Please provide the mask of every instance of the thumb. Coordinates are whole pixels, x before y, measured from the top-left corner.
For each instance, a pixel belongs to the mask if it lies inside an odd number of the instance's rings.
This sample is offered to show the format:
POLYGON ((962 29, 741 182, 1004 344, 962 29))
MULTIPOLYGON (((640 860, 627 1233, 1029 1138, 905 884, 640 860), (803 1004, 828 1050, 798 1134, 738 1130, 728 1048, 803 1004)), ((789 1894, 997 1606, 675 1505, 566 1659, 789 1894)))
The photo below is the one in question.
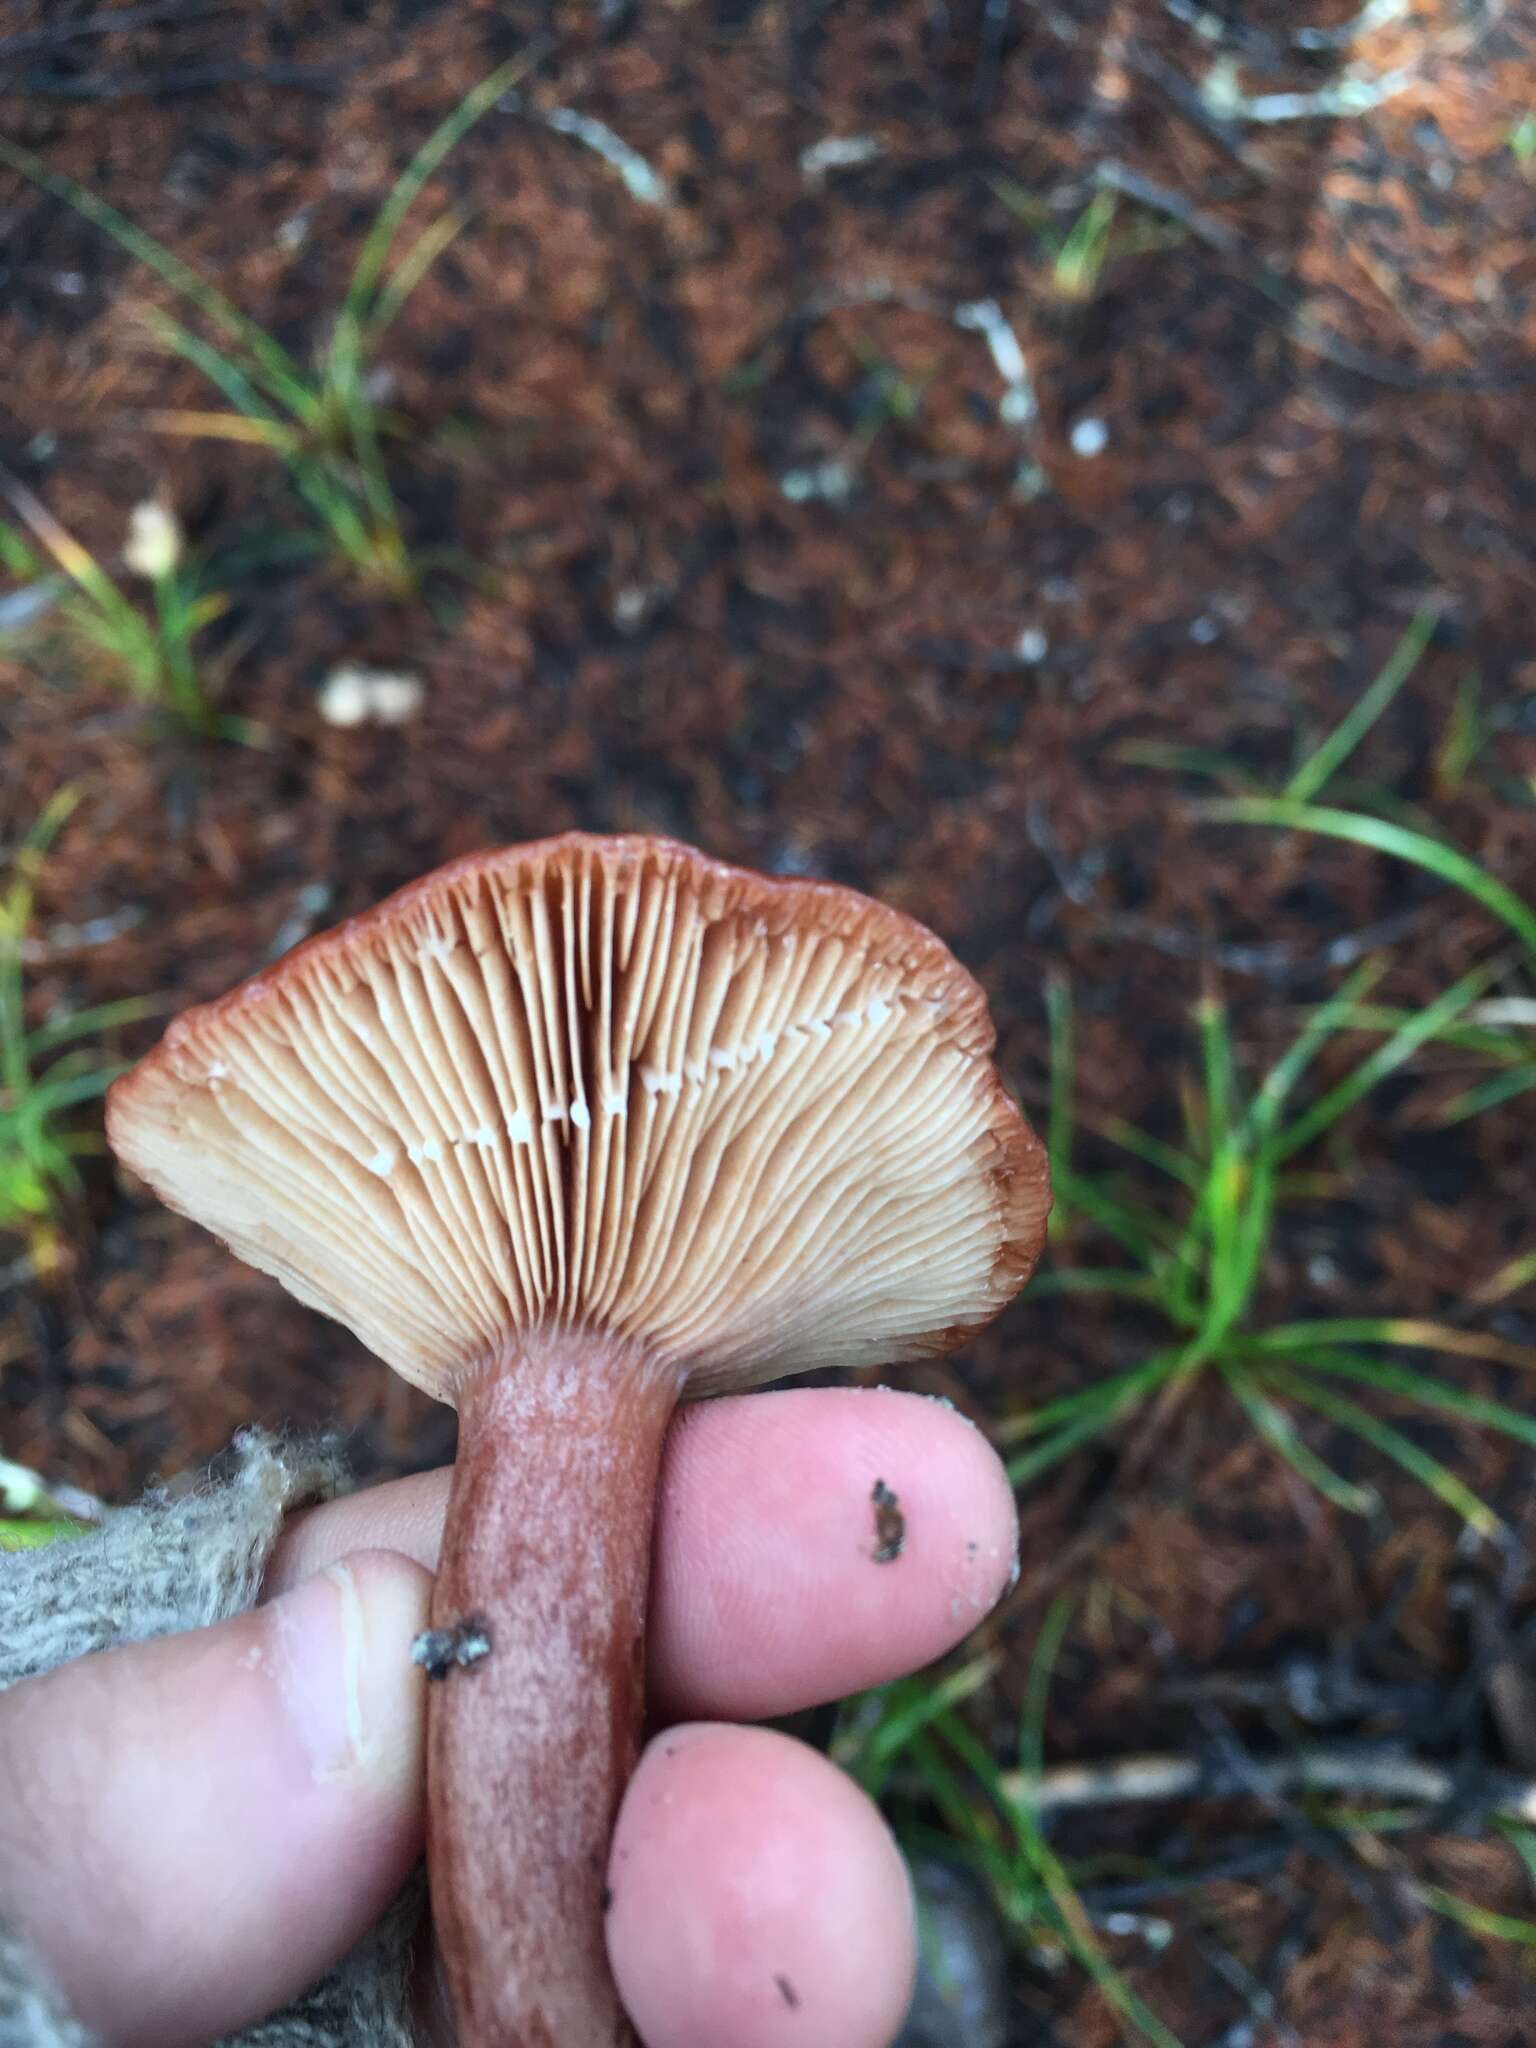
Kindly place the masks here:
POLYGON ((424 1675, 410 1663, 410 1641, 425 1624, 431 1578, 418 1564, 391 1552, 362 1552, 334 1564, 266 1607, 196 1633, 90 1656, 0 1694, 0 1915, 16 1925, 74 2015, 115 2048, 176 2048, 231 2031, 278 2007, 324 1973, 381 1913, 422 1851, 424 1675))

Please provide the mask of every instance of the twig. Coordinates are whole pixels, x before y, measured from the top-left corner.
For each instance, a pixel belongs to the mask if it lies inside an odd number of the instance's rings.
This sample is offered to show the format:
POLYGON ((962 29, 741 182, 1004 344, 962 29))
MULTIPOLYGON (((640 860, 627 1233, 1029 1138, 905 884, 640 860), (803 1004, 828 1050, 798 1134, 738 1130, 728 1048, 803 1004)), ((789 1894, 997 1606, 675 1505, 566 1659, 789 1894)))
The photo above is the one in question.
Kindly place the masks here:
MULTIPOLYGON (((1220 23, 1221 38, 1273 63, 1280 59, 1286 47, 1309 55, 1350 48, 1367 34, 1406 13, 1406 0, 1370 0, 1348 21, 1332 27, 1305 25, 1287 31, 1282 38, 1239 22, 1220 23)), ((1164 0, 1165 11, 1172 19, 1205 35, 1213 18, 1208 8, 1194 0, 1164 0)))
POLYGON ((995 301, 988 299, 955 306, 951 317, 958 328, 983 335, 1005 389, 997 414, 1006 425, 1025 427, 1037 418, 1039 409, 1026 359, 1016 334, 995 301))
POLYGON ((1134 45, 1126 51, 1127 66, 1160 92, 1166 101, 1204 137, 1249 176, 1256 185, 1268 185, 1271 177, 1265 165, 1248 150, 1235 128, 1209 107, 1198 89, 1190 84, 1177 69, 1134 45))
POLYGON ((1404 93, 1416 82, 1417 73, 1407 67, 1371 76, 1354 67, 1312 92, 1278 92, 1248 96, 1238 84, 1236 65, 1229 59, 1221 59, 1211 68, 1200 90, 1202 100, 1220 120, 1267 125, 1303 121, 1347 119, 1370 112, 1404 93))
MULTIPOLYGON (((1241 1772, 1231 1762, 1171 1754, 1133 1755, 1094 1764, 1052 1766, 1033 1781, 1020 1771, 1004 1775, 1006 1791, 1043 1815, 1125 1804, 1162 1803, 1186 1799, 1219 1800, 1250 1793, 1275 1800, 1306 1792, 1328 1792, 1431 1807, 1447 1806, 1462 1799, 1467 1785, 1446 1768, 1403 1753, 1339 1745, 1268 1759, 1250 1759, 1241 1772)), ((1536 1825, 1536 1782, 1490 1771, 1482 1780, 1486 1812, 1536 1825)))
POLYGON ((1094 890, 1108 863, 1107 851, 1098 847, 1075 861, 1070 860, 1062 848, 1043 800, 1033 796, 1025 803, 1023 819, 1027 838, 1045 860, 1062 895, 1076 907, 1087 907, 1092 903, 1094 890))
POLYGON ((1245 2003, 1245 2015, 1217 2039, 1216 2048, 1235 2048, 1252 2040, 1257 2026, 1268 2026, 1284 2048, 1301 2048, 1301 2036, 1283 2019, 1275 1992, 1254 1976, 1237 1955, 1219 1944, 1197 1935, 1197 1944, 1209 1965, 1245 2003))
POLYGON ((1247 1751, 1229 1719, 1209 1704, 1196 1706, 1196 1716, 1210 1742, 1215 1768, 1230 1771, 1238 1793, 1259 1803, 1296 1842, 1336 1874, 1364 1908, 1383 1924, 1381 1930, 1386 1936, 1396 1931, 1396 1917, 1390 1902, 1383 1902, 1336 1832, 1318 1824, 1304 1807, 1291 1803, 1268 1783, 1260 1760, 1247 1751))
POLYGON ((38 95, 55 98, 93 101, 140 97, 165 97, 232 84, 272 84, 313 91, 326 91, 336 86, 337 71, 294 65, 253 66, 237 63, 194 65, 178 71, 95 74, 73 77, 60 73, 30 72, 11 83, 0 83, 0 93, 38 95))
POLYGON ((237 0, 153 0, 151 4, 88 15, 71 22, 58 22, 39 29, 21 31, 0 40, 0 62, 18 54, 57 48, 64 43, 167 22, 198 19, 233 11, 237 0))
POLYGON ((1085 1907, 1100 1925, 1112 1911, 1137 1908, 1204 1888, 1216 1882, 1243 1882, 1268 1878, 1282 1867, 1295 1849, 1291 1835, 1275 1831, 1252 1838, 1217 1858, 1189 1867, 1163 1871, 1144 1878, 1081 1884, 1079 1891, 1085 1907))
POLYGON ((1397 19, 1407 11, 1407 0, 1368 0, 1355 16, 1335 27, 1304 26, 1291 32, 1290 40, 1297 49, 1310 52, 1348 48, 1368 33, 1397 19))
POLYGON ((504 110, 521 115, 584 145, 616 171, 631 197, 639 203, 660 209, 673 203, 672 189, 640 152, 602 122, 573 108, 559 107, 544 111, 515 91, 505 94, 499 104, 504 110))
POLYGON ((1116 192, 1146 209, 1171 219, 1188 233, 1224 254, 1239 254, 1241 249, 1240 237, 1233 228, 1200 209, 1173 188, 1155 181, 1116 159, 1103 159, 1094 166, 1093 183, 1095 187, 1116 192))
POLYGON ((1195 238, 1233 262, 1235 279, 1284 315, 1286 332, 1296 346, 1364 379, 1395 391, 1497 393, 1527 388, 1536 378, 1532 373, 1489 375, 1431 375, 1356 348, 1308 315, 1299 304, 1300 291, 1288 277, 1250 256, 1238 233, 1178 193, 1112 158, 1095 166, 1092 184, 1121 194, 1134 203, 1170 219, 1195 238))
POLYGON ((1038 407, 1026 357, 1017 335, 994 299, 953 303, 933 293, 902 288, 885 278, 873 277, 815 291, 781 326, 813 325, 834 312, 865 306, 889 305, 948 320, 960 331, 980 334, 1005 388, 997 408, 999 421, 1022 432, 1036 422, 1038 407))
POLYGON ((1423 905, 1388 915, 1354 932, 1339 935, 1313 951, 1301 952, 1282 941, 1251 943, 1212 941, 1196 930, 1162 924, 1135 913, 1103 912, 1097 920, 1098 928, 1108 937, 1143 943, 1174 958, 1208 960, 1228 970, 1279 982, 1299 980, 1315 974, 1322 967, 1344 967, 1408 934, 1424 919, 1423 905))

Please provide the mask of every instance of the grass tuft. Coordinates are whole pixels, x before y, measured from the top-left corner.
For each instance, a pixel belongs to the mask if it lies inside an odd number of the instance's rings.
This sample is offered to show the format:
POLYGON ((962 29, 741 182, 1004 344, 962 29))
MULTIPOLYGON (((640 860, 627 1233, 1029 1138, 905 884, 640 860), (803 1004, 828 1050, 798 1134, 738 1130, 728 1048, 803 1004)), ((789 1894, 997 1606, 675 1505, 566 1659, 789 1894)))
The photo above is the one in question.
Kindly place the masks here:
POLYGON ((1364 999, 1382 966, 1367 961, 1307 1021, 1297 1038, 1252 1089, 1244 1089, 1225 1009, 1212 997, 1198 1007, 1201 1079, 1185 1092, 1181 1142, 1169 1144, 1114 1118, 1094 1122, 1094 1132, 1125 1156, 1125 1168, 1090 1172, 1074 1163, 1073 1024, 1069 989, 1059 981, 1047 993, 1052 1046, 1052 1091, 1047 1125, 1056 1195, 1051 1266, 1034 1281, 1034 1294, 1129 1298, 1162 1322, 1166 1335, 1135 1365, 1006 1422, 1015 1484, 1028 1485, 1084 1445, 1140 1417, 1142 1434, 1131 1455, 1142 1460, 1157 1431, 1200 1381, 1224 1390, 1271 1449, 1317 1491, 1346 1512, 1371 1516, 1380 1505, 1374 1490, 1338 1473, 1304 1440, 1301 1418, 1319 1414, 1407 1472, 1487 1539, 1507 1534, 1494 1511, 1400 1428, 1374 1411, 1377 1403, 1404 1404, 1536 1446, 1536 1422, 1513 1407, 1469 1393, 1447 1375, 1398 1363, 1400 1351, 1485 1358, 1536 1369, 1536 1354, 1433 1321, 1387 1317, 1267 1323, 1261 1297, 1278 1214, 1300 1192, 1290 1162, 1328 1135, 1369 1090, 1479 1002, 1491 970, 1474 969, 1423 1011, 1410 1015, 1339 1080, 1300 1110, 1294 1100, 1318 1053, 1364 999), (1118 1258, 1076 1262, 1077 1244, 1112 1247, 1118 1258))
MULTIPOLYGON (((944 1825, 941 1852, 961 1855, 982 1881, 1009 1936, 1021 1949, 1054 1958, 1065 1954, 1086 1974, 1132 2036, 1157 2048, 1180 2048, 1180 2043, 1113 1964, 1078 1892, 1072 1872, 1048 1841, 1030 1791, 1043 1768, 1044 1720, 1051 1675, 1074 1608, 1064 1595, 1048 1611, 1034 1649, 1019 1732, 1017 1773, 1004 1770, 958 1710, 993 1677, 997 1660, 981 1656, 941 1678, 919 1675, 846 1704, 832 1754, 871 1797, 889 1804, 897 1776, 909 1781, 944 1825)), ((903 1826, 898 1808, 898 1831, 916 1847, 926 1838, 919 1825, 903 1826)))
POLYGON ((35 1269, 45 1275, 59 1267, 62 1250, 59 1222, 65 1202, 79 1191, 78 1159, 103 1149, 99 1133, 79 1129, 75 1115, 81 1105, 100 1098, 122 1067, 105 1059, 87 1041, 146 1015, 151 1005, 137 998, 97 1006, 27 1028, 22 946, 32 917, 36 876, 46 852, 78 803, 77 791, 67 787, 56 794, 10 856, 8 880, 0 897, 0 1231, 22 1236, 35 1269))
POLYGON ((69 639, 102 664, 113 680, 184 733, 200 738, 255 738, 254 730, 216 712, 211 667, 201 659, 198 644, 206 631, 229 607, 226 593, 211 587, 207 566, 183 546, 170 514, 159 513, 176 543, 167 542, 143 573, 150 597, 147 611, 125 594, 103 566, 20 481, 0 468, 0 490, 28 531, 0 522, 0 568, 42 590, 51 574, 60 582, 33 619, 0 638, 24 648, 45 637, 55 616, 69 639))
POLYGON ((358 254, 334 328, 315 368, 305 365, 188 264, 98 196, 1 135, 0 161, 74 208, 169 285, 187 311, 187 320, 155 307, 145 317, 161 345, 196 367, 225 400, 229 410, 161 412, 153 417, 164 432, 228 439, 276 454, 337 553, 364 582, 398 598, 412 595, 420 584, 383 457, 386 423, 374 397, 373 376, 381 343, 421 281, 464 224, 458 213, 440 214, 396 252, 408 217, 424 188, 454 147, 526 70, 527 59, 510 60, 475 87, 430 134, 393 185, 358 254))
MULTIPOLYGON (((1374 810, 1349 809, 1317 800, 1414 671, 1432 635, 1438 614, 1426 608, 1415 619, 1384 668, 1333 732, 1295 769, 1281 794, 1245 793, 1202 805, 1199 814, 1208 820, 1293 830, 1339 839, 1420 869, 1474 901, 1513 935, 1516 949, 1501 969, 1505 986, 1500 995, 1455 1020, 1442 1018, 1422 1039, 1476 1053, 1494 1070, 1443 1106, 1439 1121, 1450 1124, 1495 1109, 1536 1089, 1536 908, 1523 895, 1432 829, 1411 820, 1376 813, 1396 806, 1383 795, 1374 810)), ((1437 782, 1454 790, 1464 776, 1476 738, 1475 698, 1464 681, 1433 763, 1437 782)), ((1406 1022, 1402 1014, 1361 1005, 1342 1020, 1347 1029, 1396 1031, 1406 1022)))

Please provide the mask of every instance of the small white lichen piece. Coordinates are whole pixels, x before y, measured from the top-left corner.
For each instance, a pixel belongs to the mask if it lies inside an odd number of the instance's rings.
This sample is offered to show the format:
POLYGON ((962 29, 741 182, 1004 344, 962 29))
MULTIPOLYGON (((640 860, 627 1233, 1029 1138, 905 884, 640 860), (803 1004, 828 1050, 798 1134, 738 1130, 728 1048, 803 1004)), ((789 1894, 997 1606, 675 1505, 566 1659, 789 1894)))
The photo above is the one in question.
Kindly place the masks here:
POLYGON ((425 698, 424 686, 418 677, 402 673, 379 672, 373 678, 372 711, 375 721, 382 725, 395 726, 407 723, 419 713, 425 698))
POLYGON ((329 672, 319 691, 318 706, 323 721, 338 728, 350 728, 369 722, 385 726, 400 726, 418 714, 426 696, 421 679, 406 673, 381 670, 354 663, 342 663, 329 672))
POLYGON ((182 555, 184 543, 182 529, 173 511, 157 500, 146 500, 134 506, 129 515, 123 553, 124 564, 131 573, 150 581, 158 581, 175 569, 182 555))
POLYGON ((332 727, 349 728, 361 725, 368 716, 369 696, 365 672, 351 665, 344 665, 332 671, 326 678, 319 693, 318 706, 322 719, 332 727))

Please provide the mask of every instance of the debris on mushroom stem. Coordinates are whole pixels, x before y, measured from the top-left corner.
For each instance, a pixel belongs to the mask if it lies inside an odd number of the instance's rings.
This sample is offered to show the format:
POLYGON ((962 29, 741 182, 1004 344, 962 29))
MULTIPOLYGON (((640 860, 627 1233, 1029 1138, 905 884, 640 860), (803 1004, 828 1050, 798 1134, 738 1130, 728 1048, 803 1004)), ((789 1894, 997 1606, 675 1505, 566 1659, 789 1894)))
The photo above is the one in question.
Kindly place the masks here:
POLYGON ((443 1682, 454 1669, 470 1669, 491 1654, 492 1643, 488 1626, 482 1618, 476 1617, 464 1620, 445 1628, 429 1628, 418 1635, 411 1645, 411 1662, 423 1668, 430 1682, 443 1682))

